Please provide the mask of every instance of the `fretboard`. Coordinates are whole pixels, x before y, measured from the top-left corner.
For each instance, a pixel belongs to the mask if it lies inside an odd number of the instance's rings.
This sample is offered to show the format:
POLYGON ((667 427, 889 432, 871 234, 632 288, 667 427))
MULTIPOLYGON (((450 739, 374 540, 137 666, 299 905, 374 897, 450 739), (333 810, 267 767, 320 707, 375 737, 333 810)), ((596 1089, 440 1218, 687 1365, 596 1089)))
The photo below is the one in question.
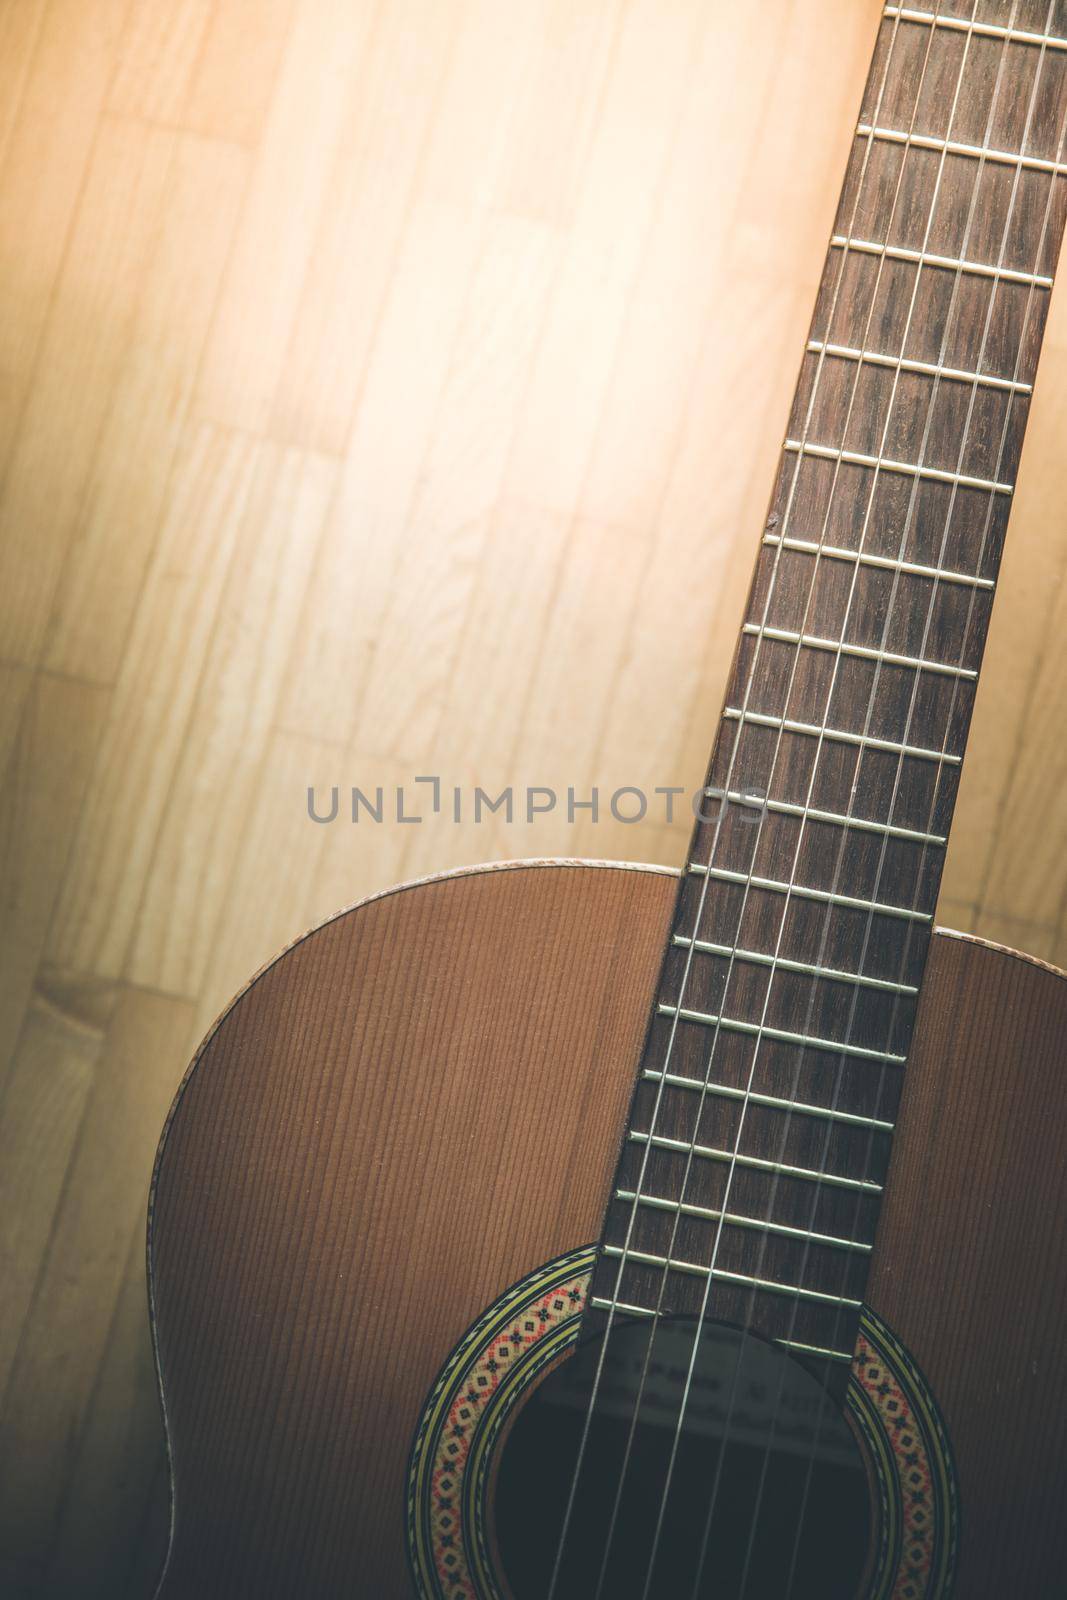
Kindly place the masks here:
POLYGON ((951 0, 922 9, 885 7, 711 765, 705 811, 693 838, 605 1226, 589 1314, 702 1314, 751 1327, 848 1373, 962 762, 1067 204, 1067 0, 951 0))

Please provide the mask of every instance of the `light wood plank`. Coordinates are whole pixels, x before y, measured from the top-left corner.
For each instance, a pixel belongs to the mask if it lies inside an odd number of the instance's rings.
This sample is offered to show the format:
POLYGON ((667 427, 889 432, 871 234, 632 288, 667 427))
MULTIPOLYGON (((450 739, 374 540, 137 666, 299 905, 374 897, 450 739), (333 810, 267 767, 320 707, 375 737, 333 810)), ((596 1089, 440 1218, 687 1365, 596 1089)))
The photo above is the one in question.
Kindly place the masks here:
MULTIPOLYGON (((727 357, 717 335, 726 335, 722 317, 732 314, 723 305, 713 312, 684 436, 665 500, 663 530, 672 542, 677 529, 686 545, 706 516, 708 548, 703 558, 714 563, 715 604, 708 624, 703 623, 689 636, 703 652, 681 720, 681 739, 670 765, 685 785, 695 788, 703 779, 709 752, 708 730, 714 727, 721 709, 743 604, 751 581, 758 536, 765 517, 794 371, 789 354, 803 337, 810 312, 810 294, 782 279, 745 277, 746 288, 736 287, 732 308, 746 329, 745 345, 733 340, 727 357), (714 415, 718 429, 716 492, 713 504, 702 487, 706 471, 706 428, 714 415), (728 415, 723 414, 720 382, 732 396, 728 415)), ((670 680, 683 684, 692 667, 676 657, 669 666, 670 680)), ((668 702, 667 721, 673 721, 674 696, 668 702)))
POLYGON ((34 671, 24 666, 4 663, 0 663, 0 784, 5 781, 22 722, 24 709, 35 679, 34 671))
POLYGON ((386 306, 337 497, 313 580, 278 719, 283 731, 345 746, 376 651, 385 648, 382 625, 402 547, 402 534, 415 495, 418 475, 431 441, 458 326, 481 235, 480 223, 449 206, 425 205, 410 226, 386 306))
POLYGON ((956 900, 943 894, 939 898, 936 913, 937 925, 963 932, 974 932, 978 913, 977 908, 970 904, 956 900))
POLYGON ((326 767, 329 776, 316 792, 321 815, 328 814, 329 789, 334 781, 339 785, 338 819, 329 825, 311 825, 321 837, 317 840, 311 895, 306 907, 309 923, 316 923, 358 900, 381 891, 417 873, 421 844, 435 871, 444 861, 451 865, 472 857, 457 852, 453 830, 432 814, 432 800, 425 786, 413 785, 410 764, 386 757, 362 758, 355 752, 338 749, 330 754, 326 767), (360 787, 376 807, 380 788, 382 823, 376 822, 363 805, 358 805, 353 822, 352 785, 360 787), (408 818, 424 812, 425 820, 397 822, 398 815, 408 818), (398 789, 406 796, 398 803, 398 789))
MULTIPOLYGON (((628 291, 627 335, 615 366, 582 494, 582 514, 607 523, 628 521, 632 526, 648 520, 648 486, 656 474, 658 435, 670 435, 679 394, 674 401, 661 367, 668 366, 673 330, 686 350, 692 350, 693 330, 667 316, 650 280, 666 254, 676 275, 683 256, 657 249, 670 199, 666 184, 686 123, 686 110, 700 102, 700 65, 713 17, 693 9, 675 18, 671 29, 664 29, 658 8, 649 4, 628 11, 605 101, 602 132, 594 152, 584 207, 586 224, 598 236, 618 239, 613 268, 628 291), (628 175, 625 185, 612 180, 620 169, 628 175)), ((699 259, 702 174, 694 177, 681 214, 685 251, 699 259)))
POLYGON ((469 614, 451 676, 446 721, 435 745, 435 757, 450 766, 453 780, 499 776, 521 740, 531 711, 532 679, 541 670, 548 643, 549 626, 561 601, 560 589, 569 579, 566 560, 576 533, 570 516, 504 497, 494 512, 489 538, 481 559, 469 614), (462 750, 462 772, 455 767, 455 750, 462 750))
POLYGON ((0 1325, 0 1398, 6 1394, 64 1190, 68 1170, 117 998, 114 985, 65 979, 60 973, 41 976, 21 1033, 18 1050, 0 1100, 0 1228, 4 1310, 0 1325))
POLYGON ((482 213, 498 204, 500 185, 514 152, 520 104, 531 58, 536 50, 552 0, 517 0, 517 4, 505 8, 491 0, 452 0, 458 36, 446 90, 419 178, 418 199, 454 205, 469 213, 482 213))
POLYGON ((197 415, 221 424, 262 431, 268 423, 323 205, 327 203, 328 179, 349 106, 359 93, 360 73, 378 15, 378 5, 349 6, 344 0, 324 0, 324 4, 299 8, 287 44, 218 311, 213 326, 196 395, 197 415))
POLYGON ((430 747, 439 722, 450 669, 470 597, 474 573, 501 485, 509 447, 558 250, 556 238, 544 226, 503 216, 491 223, 484 255, 473 281, 428 460, 423 469, 382 631, 387 647, 375 660, 360 711, 366 748, 419 760, 430 747))
POLYGON ((614 365, 625 337, 629 283, 614 252, 595 231, 569 234, 566 250, 557 273, 543 329, 538 337, 533 368, 512 444, 504 486, 506 497, 566 518, 575 513, 593 449, 614 365))
POLYGON ((640 575, 647 558, 647 541, 638 533, 621 527, 578 521, 572 526, 559 586, 549 618, 521 729, 516 730, 503 765, 518 789, 541 785, 554 789, 559 797, 555 809, 507 831, 494 822, 493 831, 499 853, 510 855, 568 854, 575 845, 598 857, 612 858, 621 850, 624 825, 613 823, 609 815, 593 826, 586 811, 576 811, 574 822, 567 818, 567 789, 573 786, 576 800, 590 799, 592 785, 602 783, 604 774, 596 755, 596 736, 624 646, 625 625, 636 602, 640 575))
POLYGON ((166 124, 180 120, 214 6, 211 0, 174 0, 162 7, 154 0, 133 0, 125 25, 122 49, 106 103, 110 112, 166 124))
MULTIPOLYGON (((25 701, 17 738, 0 787, 0 895, 5 911, 0 927, 0 968, 5 976, 0 987, 0 1083, 13 1053, 33 986, 107 708, 107 692, 82 683, 41 675, 33 682, 25 701)), ((11 705, 16 696, 9 690, 4 699, 11 705)))
POLYGON ((16 124, 44 21, 45 7, 9 4, 0 9, 0 77, 6 86, 6 93, 0 101, 0 171, 5 159, 12 130, 16 124))
POLYGON ((230 146, 183 135, 177 142, 162 224, 142 272, 142 290, 112 402, 94 450, 92 466, 81 497, 84 508, 77 539, 65 563, 49 626, 45 665, 81 679, 110 683, 115 679, 152 550, 210 317, 215 305, 247 177, 247 156, 230 146))
MULTIPOLYGON (((575 533, 570 518, 504 498, 494 514, 448 689, 448 701, 440 731, 417 771, 441 778, 441 812, 405 839, 401 865, 404 874, 416 876, 456 864, 531 854, 520 798, 515 822, 507 827, 484 805, 479 815, 473 790, 479 785, 493 798, 514 782, 511 758, 528 722, 535 677, 539 677, 546 649, 550 647, 549 627, 559 603, 568 549, 575 533), (455 820, 455 789, 460 789, 460 822, 455 820)), ((361 759, 358 742, 349 755, 349 765, 377 781, 381 763, 372 753, 361 759)), ((398 767, 398 778, 412 794, 413 768, 410 760, 398 767)), ((413 790, 425 800, 427 789, 413 790)))
MULTIPOLYGON (((656 514, 690 400, 688 386, 699 349, 699 333, 714 308, 724 312, 717 330, 719 354, 726 361, 745 344, 746 322, 736 302, 754 270, 762 281, 769 272, 811 283, 804 314, 807 323, 843 170, 857 82, 869 57, 877 7, 836 3, 812 18, 784 0, 707 17, 702 56, 690 41, 685 79, 679 66, 665 78, 666 112, 676 113, 660 135, 669 154, 669 182, 657 208, 645 221, 649 236, 622 356, 605 412, 583 502, 585 514, 607 521, 649 522, 656 514), (807 157, 801 164, 782 159, 788 131, 803 142, 807 157), (766 50, 767 31, 786 34, 781 54, 771 57, 766 50), (736 155, 728 164, 710 162, 706 152, 728 146, 736 155), (685 116, 677 120, 677 82, 686 83, 685 116), (821 84, 817 111, 809 91, 813 74, 821 84)), ((799 338, 789 348, 784 369, 771 369, 786 407, 795 381, 799 338)), ((720 379, 718 427, 728 422, 720 379)), ((711 510, 714 475, 705 470, 705 490, 711 510)), ((651 15, 647 26, 655 33, 659 19, 651 15)), ((637 62, 654 47, 646 40, 637 62)))
POLYGON ((8 6, 10 13, 38 13, 41 27, 7 144, 0 179, 0 258, 4 263, 4 294, 0 299, 0 439, 0 467, 7 463, 81 192, 93 153, 97 124, 117 58, 127 0, 58 0, 46 6, 8 6))
MULTIPOLYGON (((328 797, 332 785, 346 782, 343 748, 283 733, 272 736, 236 860, 230 887, 216 931, 205 983, 199 995, 195 1031, 201 1038, 216 1017, 262 965, 339 905, 315 903, 315 885, 327 827, 315 824, 308 815, 307 790, 311 786, 319 797, 328 797)), ((352 900, 362 891, 356 887, 342 898, 352 900)))
POLYGON ((976 917, 974 931, 979 937, 1042 960, 1055 961, 1057 948, 1057 931, 1054 925, 1037 922, 1031 919, 1003 915, 983 908, 976 917))
POLYGON ((191 719, 185 732, 163 817, 155 842, 126 971, 130 981, 178 993, 197 994, 207 980, 206 968, 237 853, 258 786, 271 783, 274 775, 263 767, 263 757, 337 471, 335 460, 280 447, 265 447, 258 460, 191 719))
POLYGON ((46 1565, 70 1471, 69 1440, 81 1433, 106 1346, 133 1232, 142 1217, 154 1149, 180 1066, 189 1046, 190 1004, 172 998, 126 990, 119 993, 96 1067, 77 1146, 64 1187, 46 1257, 13 1362, 3 1402, 2 1425, 5 1442, 0 1477, 0 1585, 16 1574, 40 1574, 46 1565))
MULTIPOLYGON (((1050 615, 1044 646, 1035 664, 1034 679, 1024 713, 1018 743, 990 847, 989 870, 980 901, 984 915, 1010 914, 1009 908, 1025 905, 1029 921, 1056 925, 1067 888, 1067 809, 1062 802, 1067 782, 1067 750, 1062 739, 1049 739, 1048 731, 1062 724, 1065 677, 1067 673, 1067 585, 1061 585, 1050 615)), ((1062 492, 1067 491, 1067 466, 1055 471, 1062 492)))
POLYGON ((945 891, 1005 915, 1025 908, 1036 921, 1056 920, 1067 882, 1064 852, 1064 742, 1047 737, 1062 720, 1067 549, 1060 510, 1067 487, 1067 469, 1061 445, 1067 423, 1067 298, 1054 294, 1005 549, 945 873, 945 891))
POLYGON ((147 1296, 144 1225, 138 1215, 129 1246, 120 1291, 71 1470, 71 1488, 64 1500, 41 1588, 42 1600, 60 1600, 76 1592, 91 1600, 109 1600, 115 1593, 115 1575, 130 1564, 130 1530, 138 1528, 148 1514, 158 1471, 166 1471, 166 1448, 158 1403, 155 1367, 146 1312, 147 1296))
POLYGON ((257 143, 267 118, 290 27, 295 0, 214 0, 199 56, 181 115, 182 125, 207 137, 227 139, 250 146, 257 143))
POLYGON ((499 176, 498 202, 505 210, 556 226, 572 227, 588 161, 588 151, 601 115, 604 95, 623 24, 624 6, 617 0, 574 6, 571 0, 553 0, 531 45, 510 154, 499 176))
MULTIPOLYGON (((743 161, 703 184, 713 203, 704 209, 697 175, 688 171, 684 153, 716 147, 732 117, 741 123, 738 148, 758 139, 765 114, 753 65, 739 71, 747 50, 754 62, 766 59, 760 41, 733 28, 728 49, 713 35, 705 69, 744 81, 748 98, 735 108, 728 91, 722 103, 723 128, 708 127, 708 106, 719 103, 698 76, 691 120, 671 167, 671 185, 660 211, 639 294, 627 321, 626 363, 615 381, 584 504, 660 522, 660 530, 600 745, 604 761, 621 775, 637 767, 645 783, 699 785, 706 764, 708 735, 722 695, 739 612, 753 557, 738 529, 758 526, 781 424, 770 414, 775 401, 785 414, 795 366, 795 352, 810 312, 810 294, 783 294, 768 278, 763 259, 722 261, 723 242, 745 237, 744 220, 730 211, 757 192, 743 161), (703 338, 704 360, 693 367, 699 342, 682 334, 686 324, 663 310, 680 299, 700 321, 712 313, 703 338), (765 470, 756 474, 744 439, 764 440, 765 470), (708 439, 718 438, 715 494, 708 492, 708 439), (751 420, 769 398, 767 432, 759 433, 751 420), (723 567, 736 547, 743 552, 724 579, 723 567), (689 574, 681 590, 670 576, 679 569, 689 574), (713 641, 703 660, 698 641, 713 641), (693 738, 681 734, 689 717, 693 738), (767 372, 776 376, 768 397, 767 372), (727 415, 721 400, 732 397, 727 415)), ((826 222, 817 210, 792 232, 821 261, 826 222)), ((789 79, 774 70, 775 106, 805 81, 803 63, 787 52, 789 79)), ((847 108, 840 103, 827 127, 805 135, 839 142, 847 135, 847 108)), ((691 825, 685 819, 667 833, 678 849, 691 825)), ((618 841, 631 859, 639 840, 635 829, 618 841)), ((809 164, 815 172, 838 170, 831 158, 809 164)), ((827 193, 821 208, 829 218, 834 198, 827 193)), ((787 183, 787 168, 778 168, 774 182, 787 183)), ((760 200, 772 216, 781 211, 760 200)))
POLYGON ((392 0, 382 17, 341 130, 328 186, 329 202, 323 208, 272 410, 271 432, 277 438, 322 451, 345 452, 359 391, 365 378, 368 355, 395 266, 401 236, 411 206, 440 94, 454 51, 459 12, 452 5, 427 6, 426 0, 392 0))
POLYGON ((84 507, 84 490, 130 337, 145 263, 149 258, 167 191, 175 135, 111 119, 102 127, 24 414, 19 425, 0 505, 0 653, 11 659, 35 662, 40 651, 58 577, 84 507))
MULTIPOLYGON (((357 411, 341 491, 313 588, 301 651, 294 665, 280 724, 287 729, 345 745, 381 648, 384 623, 401 554, 401 541, 415 501, 417 483, 440 418, 448 414, 441 399, 479 256, 495 179, 506 154, 525 48, 534 37, 540 4, 505 10, 489 0, 479 0, 460 22, 454 56, 357 411), (332 694, 330 684, 345 684, 343 696, 332 694)), ((376 731, 369 742, 381 754, 384 738, 376 731)))
POLYGON ((115 976, 122 971, 160 823, 192 712, 221 596, 263 445, 205 424, 187 429, 168 512, 109 709, 49 943, 54 962, 80 971, 115 976))
MULTIPOLYGON (((564 75, 562 105, 548 128, 531 99, 520 122, 515 161, 506 178, 505 203, 525 215, 567 222, 566 247, 553 287, 544 327, 539 335, 535 363, 510 454, 504 488, 506 497, 572 515, 577 511, 629 314, 641 244, 639 210, 636 215, 625 188, 605 180, 621 154, 619 132, 634 64, 634 30, 620 10, 605 6, 597 14, 552 11, 535 82, 539 85, 565 55, 572 72, 582 58, 598 93, 577 106, 568 101, 569 73, 564 75), (549 144, 535 155, 536 138, 549 144)), ((649 172, 653 188, 658 180, 654 153, 637 174, 649 172)))

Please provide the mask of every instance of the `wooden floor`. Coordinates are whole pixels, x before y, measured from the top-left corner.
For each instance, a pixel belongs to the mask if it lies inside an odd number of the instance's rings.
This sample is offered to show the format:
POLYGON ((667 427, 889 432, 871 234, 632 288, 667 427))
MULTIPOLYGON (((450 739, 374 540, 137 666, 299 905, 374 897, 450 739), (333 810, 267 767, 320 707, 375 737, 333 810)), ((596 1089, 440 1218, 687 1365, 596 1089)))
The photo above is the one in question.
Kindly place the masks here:
MULTIPOLYGON (((149 1593, 167 1507, 144 1304, 142 1215, 155 1140, 185 1060, 213 1015, 252 969, 312 920, 392 880, 481 859, 561 853, 678 862, 688 828, 565 814, 452 822, 451 787, 643 787, 700 782, 879 11, 867 0, 50 0, 0 5, 0 944, 0 1590, 5 1596, 116 1597, 149 1593), (306 786, 385 788, 386 820, 316 826, 306 814, 306 786), (387 809, 399 784, 427 818, 408 826, 387 809), (418 776, 441 776, 443 811, 435 816, 418 776)), ((1053 308, 945 886, 941 919, 1067 962, 1067 587, 1067 296, 1053 308)))

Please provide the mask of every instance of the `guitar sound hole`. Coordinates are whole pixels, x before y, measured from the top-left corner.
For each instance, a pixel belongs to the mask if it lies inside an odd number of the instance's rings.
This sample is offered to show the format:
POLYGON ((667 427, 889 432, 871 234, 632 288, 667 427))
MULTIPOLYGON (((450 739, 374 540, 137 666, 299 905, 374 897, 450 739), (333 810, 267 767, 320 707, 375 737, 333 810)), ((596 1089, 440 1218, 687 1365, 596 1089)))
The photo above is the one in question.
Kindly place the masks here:
MULTIPOLYGON (((719 1324, 704 1324, 679 1429, 696 1325, 683 1318, 657 1326, 625 1476, 621 1469, 653 1325, 647 1322, 616 1325, 610 1337, 552 1600, 853 1600, 865 1569, 870 1525, 868 1478, 857 1441, 837 1404, 802 1363, 771 1344, 719 1324), (677 1435, 678 1446, 665 1497, 669 1458, 677 1435)), ((502 1448, 495 1494, 496 1544, 513 1600, 547 1600, 601 1343, 597 1337, 550 1372, 520 1411, 502 1448)))

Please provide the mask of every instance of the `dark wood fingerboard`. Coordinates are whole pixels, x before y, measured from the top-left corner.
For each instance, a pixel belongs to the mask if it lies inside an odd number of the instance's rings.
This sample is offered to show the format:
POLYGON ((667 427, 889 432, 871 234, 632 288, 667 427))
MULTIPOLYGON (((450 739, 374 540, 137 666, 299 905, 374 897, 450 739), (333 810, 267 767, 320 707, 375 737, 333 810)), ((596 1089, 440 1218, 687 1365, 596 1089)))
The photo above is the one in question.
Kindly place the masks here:
POLYGON ((594 1277, 591 1321, 614 1302, 644 1313, 707 1314, 815 1352, 844 1378, 854 1343, 941 873, 1067 204, 1067 4, 1035 0, 952 0, 920 10, 885 8, 710 770, 706 814, 694 835, 594 1277))

